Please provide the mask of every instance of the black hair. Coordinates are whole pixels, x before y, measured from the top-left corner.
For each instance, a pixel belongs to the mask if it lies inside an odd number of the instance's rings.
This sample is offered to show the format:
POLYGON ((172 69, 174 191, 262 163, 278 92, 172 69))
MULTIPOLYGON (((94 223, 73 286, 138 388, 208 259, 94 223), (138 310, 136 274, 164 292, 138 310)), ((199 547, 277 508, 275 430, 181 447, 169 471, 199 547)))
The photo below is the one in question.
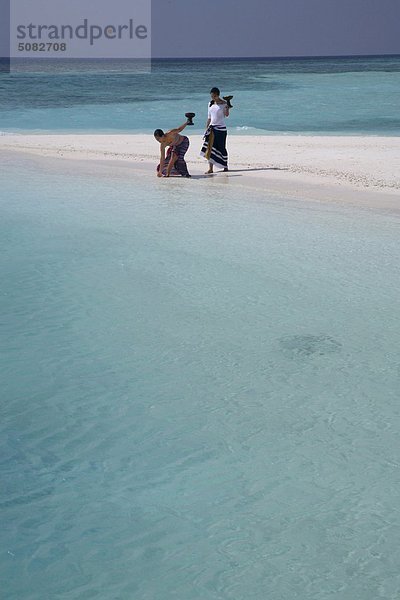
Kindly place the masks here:
MULTIPOLYGON (((210 90, 210 94, 218 94, 216 95, 220 96, 220 92, 219 88, 215 87, 214 87, 210 90)), ((214 99, 213 101, 212 99, 209 104, 210 107, 215 103, 214 99)))
POLYGON ((154 132, 154 137, 163 137, 165 135, 162 129, 156 129, 154 132))

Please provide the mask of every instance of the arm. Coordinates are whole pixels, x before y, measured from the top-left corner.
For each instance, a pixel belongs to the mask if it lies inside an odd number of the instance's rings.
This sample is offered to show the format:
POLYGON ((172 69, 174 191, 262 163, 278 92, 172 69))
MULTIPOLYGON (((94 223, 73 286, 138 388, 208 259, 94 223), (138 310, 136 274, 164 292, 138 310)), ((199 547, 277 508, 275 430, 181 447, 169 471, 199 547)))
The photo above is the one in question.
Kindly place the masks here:
POLYGON ((166 177, 170 177, 170 174, 173 167, 174 166, 177 159, 178 158, 176 154, 173 152, 171 155, 168 165, 166 173, 166 177))
POLYGON ((180 126, 169 131, 168 134, 173 133, 179 133, 187 126, 188 122, 187 120, 185 123, 180 126))
POLYGON ((210 106, 208 106, 208 117, 206 123, 206 125, 205 130, 206 128, 206 131, 209 126, 211 122, 211 115, 210 106))
POLYGON ((164 176, 163 175, 163 171, 165 162, 165 145, 163 144, 161 144, 160 156, 160 160, 159 171, 157 172, 157 176, 160 177, 164 176))

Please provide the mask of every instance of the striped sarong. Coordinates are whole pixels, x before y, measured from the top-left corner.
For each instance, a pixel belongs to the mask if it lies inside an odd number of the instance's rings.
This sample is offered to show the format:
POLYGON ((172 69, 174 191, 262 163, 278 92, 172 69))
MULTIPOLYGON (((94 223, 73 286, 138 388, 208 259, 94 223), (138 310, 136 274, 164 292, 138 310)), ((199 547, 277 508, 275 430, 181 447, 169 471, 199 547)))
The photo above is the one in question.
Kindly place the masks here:
MULTIPOLYGON (((190 177, 185 159, 183 159, 189 147, 190 142, 188 136, 183 136, 183 139, 181 143, 177 145, 171 146, 168 148, 166 156, 163 171, 164 176, 166 173, 169 162, 173 154, 177 155, 177 159, 171 171, 171 175, 180 175, 186 177, 190 177)), ((156 170, 159 170, 159 164, 156 170)))
POLYGON ((200 154, 212 164, 222 168, 227 168, 228 164, 228 154, 226 148, 226 144, 227 132, 226 128, 218 128, 210 125, 205 133, 203 145, 200 154))

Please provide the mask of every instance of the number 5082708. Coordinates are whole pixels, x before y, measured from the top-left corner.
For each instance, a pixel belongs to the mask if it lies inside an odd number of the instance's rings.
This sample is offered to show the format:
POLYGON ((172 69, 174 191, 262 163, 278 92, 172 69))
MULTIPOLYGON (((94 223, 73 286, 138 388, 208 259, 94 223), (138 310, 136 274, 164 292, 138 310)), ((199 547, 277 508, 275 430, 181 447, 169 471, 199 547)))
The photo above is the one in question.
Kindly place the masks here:
POLYGON ((50 43, 52 42, 31 43, 18 43, 18 51, 35 52, 47 52, 51 51, 56 52, 62 52, 66 51, 67 47, 66 43, 50 43))

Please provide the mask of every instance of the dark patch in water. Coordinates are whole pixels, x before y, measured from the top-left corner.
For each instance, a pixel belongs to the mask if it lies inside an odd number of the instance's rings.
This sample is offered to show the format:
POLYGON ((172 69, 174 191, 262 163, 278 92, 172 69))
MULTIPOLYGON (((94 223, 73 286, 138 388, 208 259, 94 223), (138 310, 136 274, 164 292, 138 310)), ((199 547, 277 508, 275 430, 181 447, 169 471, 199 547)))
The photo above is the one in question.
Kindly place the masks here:
POLYGON ((280 345, 286 356, 293 359, 298 357, 305 358, 312 356, 322 356, 338 352, 342 349, 342 344, 330 336, 326 335, 309 335, 301 335, 287 336, 280 339, 280 345))

